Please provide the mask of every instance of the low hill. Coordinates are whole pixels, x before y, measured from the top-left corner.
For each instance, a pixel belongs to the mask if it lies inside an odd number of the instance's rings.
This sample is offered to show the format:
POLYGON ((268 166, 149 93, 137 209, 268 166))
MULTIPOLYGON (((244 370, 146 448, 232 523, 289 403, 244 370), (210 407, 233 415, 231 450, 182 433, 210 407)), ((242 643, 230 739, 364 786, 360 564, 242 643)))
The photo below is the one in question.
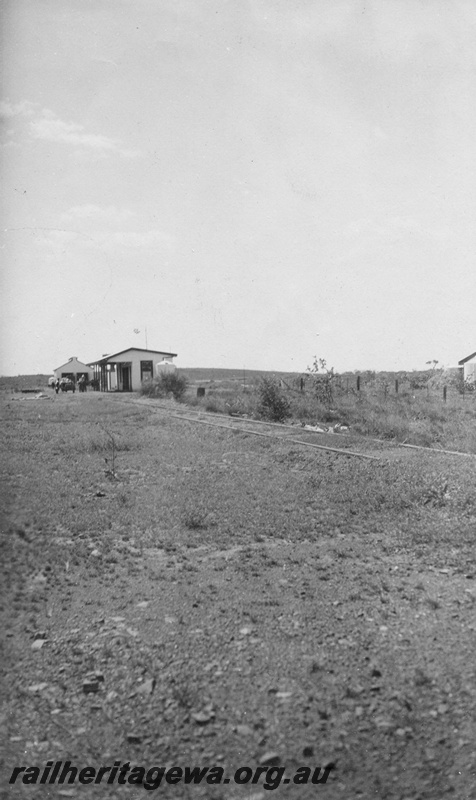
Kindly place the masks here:
POLYGON ((261 370, 232 369, 210 368, 180 368, 180 372, 186 375, 191 383, 198 383, 232 381, 237 381, 241 383, 256 383, 262 376, 275 376, 282 379, 297 378, 301 373, 296 373, 261 370))
POLYGON ((19 391, 27 389, 33 389, 37 388, 42 390, 48 387, 48 381, 51 376, 50 374, 37 374, 35 375, 3 376, 0 377, 0 391, 19 391))

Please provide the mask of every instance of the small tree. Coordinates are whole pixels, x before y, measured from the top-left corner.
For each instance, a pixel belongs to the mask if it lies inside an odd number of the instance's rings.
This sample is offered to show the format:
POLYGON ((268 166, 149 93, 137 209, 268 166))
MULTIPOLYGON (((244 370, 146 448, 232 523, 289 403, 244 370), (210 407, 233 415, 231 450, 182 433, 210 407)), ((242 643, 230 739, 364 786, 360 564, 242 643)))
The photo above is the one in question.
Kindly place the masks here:
POLYGON ((340 376, 336 373, 333 368, 328 368, 326 360, 315 356, 312 366, 307 369, 313 380, 313 389, 318 402, 330 407, 334 402, 333 387, 340 376))
POLYGON ((259 393, 258 414, 263 418, 275 422, 283 422, 291 416, 290 406, 288 401, 283 394, 276 380, 270 377, 263 377, 259 386, 259 393))
POLYGON ((435 373, 435 372, 439 363, 439 361, 435 359, 424 362, 426 363, 426 365, 430 366, 432 374, 435 373))

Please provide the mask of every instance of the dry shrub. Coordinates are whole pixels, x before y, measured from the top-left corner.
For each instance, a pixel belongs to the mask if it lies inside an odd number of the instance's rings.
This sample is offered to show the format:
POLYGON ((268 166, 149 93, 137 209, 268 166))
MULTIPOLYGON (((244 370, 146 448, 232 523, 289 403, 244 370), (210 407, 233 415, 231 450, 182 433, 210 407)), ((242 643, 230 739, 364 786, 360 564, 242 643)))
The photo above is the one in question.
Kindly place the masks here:
POLYGON ((186 376, 174 372, 172 373, 162 373, 152 381, 144 382, 141 389, 141 394, 150 397, 158 397, 163 398, 172 395, 176 401, 182 400, 187 388, 188 382, 186 376))

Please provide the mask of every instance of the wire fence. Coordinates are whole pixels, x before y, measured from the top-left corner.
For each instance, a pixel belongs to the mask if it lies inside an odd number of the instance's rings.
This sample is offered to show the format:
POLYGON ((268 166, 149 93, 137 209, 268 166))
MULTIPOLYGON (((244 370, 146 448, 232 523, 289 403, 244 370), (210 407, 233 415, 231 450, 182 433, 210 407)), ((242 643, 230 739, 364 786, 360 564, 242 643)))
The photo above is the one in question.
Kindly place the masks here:
POLYGON ((476 384, 468 381, 454 379, 446 380, 444 376, 439 376, 428 379, 410 378, 384 378, 354 374, 350 376, 305 374, 305 375, 287 379, 280 378, 281 387, 296 395, 307 395, 311 394, 323 402, 328 402, 335 398, 345 396, 352 396, 357 399, 367 397, 386 399, 392 397, 404 397, 412 399, 427 397, 441 400, 444 404, 450 400, 476 401, 476 384))

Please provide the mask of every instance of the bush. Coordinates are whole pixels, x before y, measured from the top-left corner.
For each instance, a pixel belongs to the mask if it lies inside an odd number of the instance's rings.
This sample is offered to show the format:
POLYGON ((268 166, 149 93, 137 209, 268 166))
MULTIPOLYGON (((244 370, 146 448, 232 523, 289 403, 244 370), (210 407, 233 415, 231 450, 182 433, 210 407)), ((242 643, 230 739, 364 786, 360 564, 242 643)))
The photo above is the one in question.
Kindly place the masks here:
POLYGON ((473 382, 466 379, 464 380, 463 380, 458 388, 458 390, 460 394, 464 394, 464 392, 476 392, 476 383, 473 382))
POLYGON ((283 422, 291 416, 291 412, 289 403, 282 393, 276 380, 272 378, 264 377, 261 381, 259 388, 259 401, 257 410, 260 417, 275 422, 283 422))
POLYGON ((187 377, 174 372, 172 373, 163 373, 153 380, 143 383, 141 392, 144 396, 165 398, 171 393, 175 400, 181 400, 187 388, 187 377))
POLYGON ((316 399, 320 403, 328 407, 334 404, 333 387, 339 382, 339 376, 334 372, 334 368, 328 368, 327 363, 325 359, 318 359, 315 355, 312 367, 308 367, 308 373, 312 376, 313 382, 313 387, 316 399))

